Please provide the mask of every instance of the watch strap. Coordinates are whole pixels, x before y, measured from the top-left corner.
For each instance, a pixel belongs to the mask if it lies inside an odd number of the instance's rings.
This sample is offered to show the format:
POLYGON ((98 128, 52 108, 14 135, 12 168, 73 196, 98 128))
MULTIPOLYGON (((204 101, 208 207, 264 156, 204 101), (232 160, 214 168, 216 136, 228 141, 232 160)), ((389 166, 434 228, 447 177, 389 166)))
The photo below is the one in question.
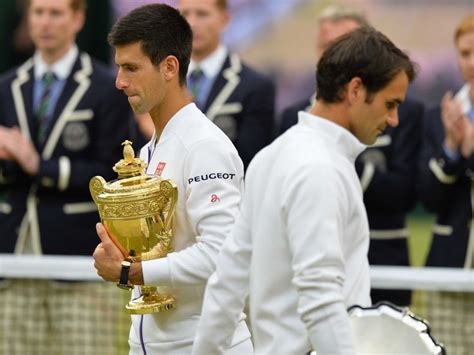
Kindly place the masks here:
POLYGON ((129 275, 130 269, 132 262, 130 259, 126 259, 122 261, 121 267, 120 278, 118 283, 117 286, 122 289, 128 290, 133 289, 133 285, 129 283, 129 275))

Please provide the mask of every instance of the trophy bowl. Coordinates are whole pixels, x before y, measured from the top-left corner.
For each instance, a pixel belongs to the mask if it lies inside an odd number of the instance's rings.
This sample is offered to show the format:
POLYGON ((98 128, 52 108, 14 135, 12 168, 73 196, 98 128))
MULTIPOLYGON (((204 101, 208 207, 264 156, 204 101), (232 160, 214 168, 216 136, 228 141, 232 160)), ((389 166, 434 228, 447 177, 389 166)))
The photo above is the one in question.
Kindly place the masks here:
MULTIPOLYGON (((101 220, 113 241, 121 251, 125 259, 131 262, 150 260, 165 257, 172 249, 173 234, 172 227, 172 222, 178 198, 177 186, 172 182, 153 175, 145 175, 146 163, 142 160, 134 157, 134 152, 130 141, 124 141, 124 158, 115 164, 113 170, 118 173, 118 179, 107 182, 100 176, 95 176, 90 180, 89 187, 92 197, 98 208, 101 220)), ((132 300, 125 306, 130 314, 143 314, 154 313, 172 309, 176 306, 173 294, 169 291, 160 293, 155 285, 141 285, 140 290, 140 296, 132 300)), ((122 285, 119 282, 118 287, 131 290, 134 285, 122 285)))

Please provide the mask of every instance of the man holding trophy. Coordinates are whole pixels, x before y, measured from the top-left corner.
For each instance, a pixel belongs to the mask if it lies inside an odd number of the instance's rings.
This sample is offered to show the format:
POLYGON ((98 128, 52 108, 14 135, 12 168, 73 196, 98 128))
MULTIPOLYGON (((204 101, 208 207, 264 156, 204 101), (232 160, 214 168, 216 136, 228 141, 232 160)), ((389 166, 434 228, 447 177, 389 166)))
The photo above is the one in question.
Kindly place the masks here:
MULTIPOLYGON (((189 353, 200 316, 204 291, 209 276, 214 272, 217 255, 238 214, 243 176, 243 165, 234 146, 222 131, 209 120, 191 101, 186 86, 186 75, 190 59, 192 43, 192 32, 186 20, 174 8, 161 4, 152 4, 135 9, 116 23, 109 34, 109 42, 115 49, 115 61, 118 68, 116 86, 128 96, 128 101, 136 114, 149 113, 154 123, 155 133, 149 143, 142 148, 139 157, 147 163, 146 170, 147 177, 133 176, 129 179, 151 180, 155 178, 168 179, 177 190, 175 210, 170 233, 164 230, 166 207, 157 212, 157 217, 149 217, 139 224, 143 239, 141 246, 149 242, 146 238, 154 233, 153 221, 160 225, 156 234, 161 238, 164 232, 170 234, 170 252, 165 256, 148 260, 144 257, 137 258, 127 242, 118 242, 121 224, 117 221, 111 223, 103 217, 112 210, 99 204, 103 224, 97 224, 97 232, 101 240, 94 253, 95 266, 99 275, 106 281, 118 282, 122 286, 133 286, 132 303, 140 298, 147 286, 156 286, 160 291, 172 296, 173 302, 153 310, 136 310, 129 303, 128 309, 133 313, 129 342, 131 354, 189 353)), ((229 353, 249 353, 253 351, 243 314, 229 349, 229 353)), ((133 155, 124 152, 124 163, 116 165, 117 171, 134 163, 133 155)), ((134 206, 128 205, 125 209, 134 210, 134 206)), ((126 189, 133 190, 134 186, 125 186, 126 189)))

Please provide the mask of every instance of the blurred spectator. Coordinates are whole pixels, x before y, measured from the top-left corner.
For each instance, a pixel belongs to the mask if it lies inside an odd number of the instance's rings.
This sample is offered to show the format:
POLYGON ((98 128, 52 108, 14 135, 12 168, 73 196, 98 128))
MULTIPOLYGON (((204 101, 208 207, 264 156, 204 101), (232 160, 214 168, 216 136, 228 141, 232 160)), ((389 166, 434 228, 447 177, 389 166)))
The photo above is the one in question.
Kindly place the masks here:
MULTIPOLYGON (((88 188, 90 177, 101 174, 108 180, 115 175, 110 167, 121 157, 121 142, 131 136, 131 113, 126 99, 115 87, 113 73, 77 48, 75 40, 85 21, 85 0, 31 0, 27 9, 27 17, 31 38, 36 48, 35 55, 19 67, 8 71, 0 77, 0 190, 4 195, 0 210, 1 238, 0 253, 30 254, 91 255, 98 241, 93 227, 99 218, 88 188)), ((121 306, 114 287, 96 282, 62 282, 24 279, 0 281, 0 312, 4 320, 0 323, 0 354, 117 354, 117 308, 121 306)))
POLYGON ((178 8, 190 24, 193 31, 193 49, 191 61, 188 72, 188 86, 197 106, 205 113, 207 117, 225 132, 235 145, 246 167, 257 152, 271 142, 274 124, 275 86, 270 80, 243 63, 237 54, 230 52, 221 42, 221 37, 229 21, 230 16, 226 0, 178 0, 178 8))
MULTIPOLYGON (((417 156, 421 139, 421 129, 423 110, 423 105, 415 100, 408 99, 398 107, 399 124, 395 127, 387 126, 382 135, 378 137, 377 141, 361 154, 356 161, 356 167, 364 192, 364 202, 368 215, 371 239, 369 251, 369 263, 373 265, 388 265, 409 266, 406 220, 407 214, 416 204, 416 196, 415 185, 417 156)), ((319 20, 319 36, 315 46, 318 58, 333 40, 342 35, 359 27, 369 25, 366 19, 360 11, 346 6, 331 6, 324 9, 319 20)), ((372 303, 384 300, 400 305, 409 305, 411 301, 411 292, 407 290, 371 290, 372 303)), ((289 107, 283 111, 280 127, 280 134, 297 123, 297 113, 301 110, 307 110, 314 102, 316 93, 312 97, 289 107)))
MULTIPOLYGON (((27 0, 4 0, 0 2, 0 54, 0 73, 5 71, 24 62, 33 55, 35 48, 29 34, 26 10, 27 0)), ((86 52, 93 57, 105 63, 110 63, 110 52, 107 40, 107 34, 111 27, 112 15, 110 0, 102 0, 100 1, 86 0, 86 18, 85 23, 77 38, 77 44, 80 49, 86 52)))
POLYGON ((4 0, 0 2, 0 60, 0 73, 1 73, 21 63, 31 56, 34 49, 28 34, 27 23, 25 13, 25 0, 4 0))
MULTIPOLYGON (((470 269, 474 268, 474 225, 473 220, 474 198, 474 104, 474 13, 461 21, 455 31, 454 41, 457 49, 458 62, 466 84, 454 95, 450 92, 446 93, 439 106, 426 111, 423 144, 421 153, 419 187, 420 198, 427 208, 436 214, 436 223, 433 228, 433 239, 426 266, 451 267, 470 269)), ((470 354, 474 348, 474 338, 471 333, 474 328, 474 293, 430 292, 427 298, 427 318, 431 323, 433 332, 439 340, 445 344, 448 352, 455 354, 470 354)))

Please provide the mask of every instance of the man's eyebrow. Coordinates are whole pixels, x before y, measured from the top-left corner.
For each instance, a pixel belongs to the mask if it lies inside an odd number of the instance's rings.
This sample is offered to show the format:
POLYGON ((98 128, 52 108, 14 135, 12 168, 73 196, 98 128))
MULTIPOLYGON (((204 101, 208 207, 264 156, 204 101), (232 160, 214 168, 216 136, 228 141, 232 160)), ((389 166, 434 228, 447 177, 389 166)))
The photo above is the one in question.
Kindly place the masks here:
POLYGON ((403 99, 395 98, 394 99, 390 99, 386 101, 391 103, 392 103, 392 102, 397 104, 399 105, 404 101, 403 99))
POLYGON ((138 64, 131 62, 125 62, 121 63, 116 63, 114 64, 118 67, 131 66, 136 66, 134 67, 138 66, 138 64))

